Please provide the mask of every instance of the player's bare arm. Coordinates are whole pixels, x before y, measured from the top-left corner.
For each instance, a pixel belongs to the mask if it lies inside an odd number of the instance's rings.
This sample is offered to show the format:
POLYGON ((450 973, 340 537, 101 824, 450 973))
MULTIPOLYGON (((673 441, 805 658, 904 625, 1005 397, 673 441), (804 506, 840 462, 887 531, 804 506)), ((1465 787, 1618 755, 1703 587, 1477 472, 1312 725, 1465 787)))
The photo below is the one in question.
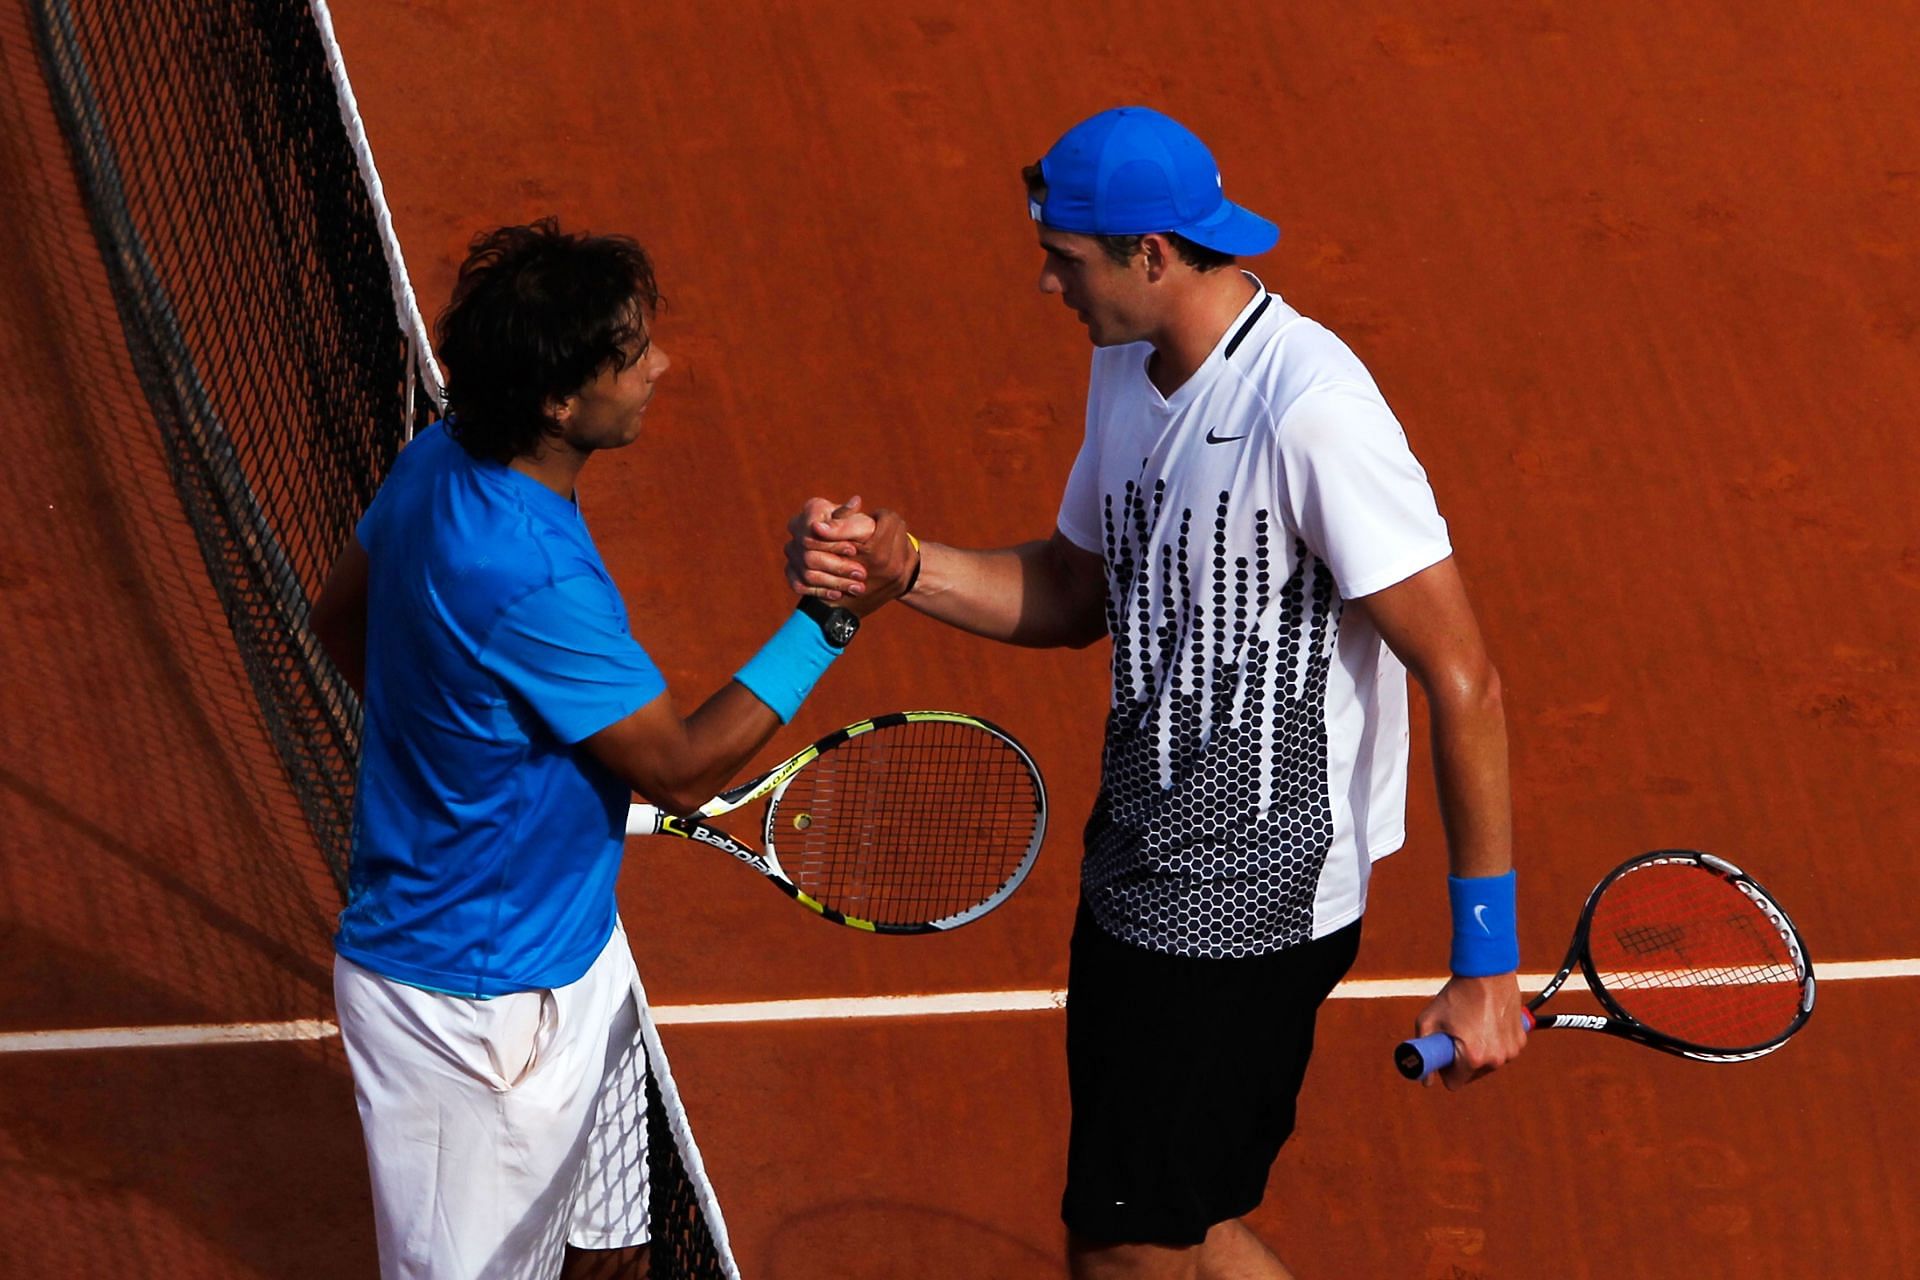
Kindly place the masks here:
POLYGON ((664 693, 627 717, 585 739, 581 746, 649 803, 679 815, 690 813, 729 785, 783 724, 775 712, 738 681, 731 681, 684 719, 680 716, 669 693, 664 693))
POLYGON ((1083 647, 1106 636, 1106 568, 1100 556, 1080 548, 1056 530, 1050 538, 1001 549, 975 550, 910 539, 906 527, 885 510, 868 517, 854 498, 838 508, 816 497, 791 521, 786 574, 795 592, 855 597, 871 590, 872 575, 905 573, 914 585, 902 601, 925 615, 979 636, 1027 647, 1083 647))
POLYGON ((365 654, 368 614, 369 557, 356 539, 352 539, 337 558, 309 615, 309 626, 329 658, 356 693, 364 695, 365 654))
POLYGON ((928 542, 921 544, 921 574, 905 603, 927 616, 983 637, 1026 647, 1084 647, 1107 636, 1105 567, 1101 558, 1076 546, 1056 530, 1050 538, 1003 549, 969 550, 928 542))
MULTIPOLYGON (((1507 739, 1500 681, 1485 647, 1455 562, 1449 558, 1393 586, 1353 603, 1367 611, 1381 636, 1419 683, 1429 705, 1437 791, 1448 843, 1451 874, 1460 877, 1500 876, 1513 867, 1511 803, 1507 739)), ((1508 974, 1487 977, 1453 977, 1415 1021, 1418 1034, 1445 1031, 1460 1043, 1456 1063, 1441 1075, 1448 1088, 1458 1088, 1509 1061, 1524 1046, 1525 1034, 1516 976, 1508 974)))

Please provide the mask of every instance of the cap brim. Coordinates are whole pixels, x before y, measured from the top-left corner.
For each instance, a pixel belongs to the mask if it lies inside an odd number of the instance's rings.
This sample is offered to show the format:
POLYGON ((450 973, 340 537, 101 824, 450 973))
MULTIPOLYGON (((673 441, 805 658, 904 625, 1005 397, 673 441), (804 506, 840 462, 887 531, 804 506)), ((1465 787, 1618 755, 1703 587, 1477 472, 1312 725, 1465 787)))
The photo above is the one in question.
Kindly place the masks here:
POLYGON ((1195 243, 1218 252, 1235 256, 1252 256, 1264 253, 1273 248, 1280 236, 1280 230, 1275 223, 1232 202, 1223 200, 1222 205, 1206 218, 1183 227, 1173 228, 1174 232, 1195 243))

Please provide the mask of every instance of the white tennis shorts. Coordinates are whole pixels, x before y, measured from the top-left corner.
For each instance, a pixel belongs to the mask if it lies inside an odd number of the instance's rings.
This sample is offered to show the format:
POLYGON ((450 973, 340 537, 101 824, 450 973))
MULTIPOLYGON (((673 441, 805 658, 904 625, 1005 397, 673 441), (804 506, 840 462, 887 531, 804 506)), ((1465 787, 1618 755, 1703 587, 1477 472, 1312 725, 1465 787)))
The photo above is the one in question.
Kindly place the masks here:
POLYGON ((426 991, 379 975, 336 956, 335 996, 369 1157, 382 1280, 549 1280, 559 1274, 566 1246, 611 1250, 648 1241, 644 1057, 639 1041, 634 964, 624 931, 619 927, 586 975, 568 986, 479 1000, 426 991))

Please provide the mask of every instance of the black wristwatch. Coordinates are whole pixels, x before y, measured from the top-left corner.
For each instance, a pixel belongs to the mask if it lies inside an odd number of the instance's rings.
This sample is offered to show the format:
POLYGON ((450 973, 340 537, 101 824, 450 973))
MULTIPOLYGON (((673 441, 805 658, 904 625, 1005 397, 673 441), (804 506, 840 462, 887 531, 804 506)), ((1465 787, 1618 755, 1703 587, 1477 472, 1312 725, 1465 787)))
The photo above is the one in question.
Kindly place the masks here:
POLYGON ((828 644, 837 649, 844 649, 851 641, 859 629, 860 621, 858 616, 846 608, 828 603, 819 597, 808 595, 801 598, 797 609, 818 624, 828 644))

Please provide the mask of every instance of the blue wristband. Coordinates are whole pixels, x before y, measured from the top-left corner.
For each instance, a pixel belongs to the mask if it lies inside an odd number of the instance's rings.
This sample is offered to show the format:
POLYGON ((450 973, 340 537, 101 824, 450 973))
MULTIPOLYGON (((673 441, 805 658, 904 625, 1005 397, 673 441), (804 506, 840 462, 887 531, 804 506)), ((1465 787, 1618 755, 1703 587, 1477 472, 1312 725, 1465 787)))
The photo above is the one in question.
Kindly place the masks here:
POLYGON ((734 677, 777 714, 783 723, 789 722, 826 669, 842 651, 828 643, 818 623, 797 610, 751 660, 734 677))
POLYGON ((1500 876, 1464 878, 1449 876, 1448 883, 1453 929, 1450 965, 1453 975, 1464 977, 1487 977, 1513 972, 1519 968, 1516 899, 1516 872, 1512 870, 1500 876))

